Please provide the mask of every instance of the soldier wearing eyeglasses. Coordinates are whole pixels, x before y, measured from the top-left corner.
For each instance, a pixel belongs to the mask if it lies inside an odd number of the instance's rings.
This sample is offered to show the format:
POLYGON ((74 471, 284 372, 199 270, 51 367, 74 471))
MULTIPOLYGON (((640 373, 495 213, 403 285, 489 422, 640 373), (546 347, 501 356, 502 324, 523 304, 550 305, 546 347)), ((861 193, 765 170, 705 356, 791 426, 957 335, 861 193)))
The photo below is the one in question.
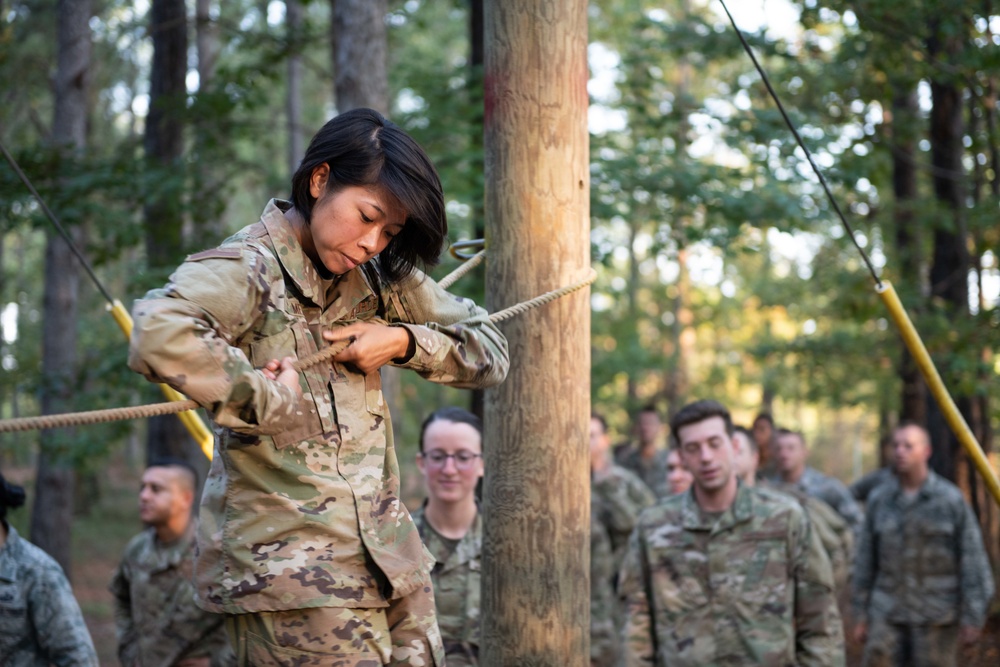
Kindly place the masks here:
POLYGON ((437 615, 449 667, 478 666, 480 598, 480 564, 482 541, 482 521, 476 496, 476 487, 484 472, 482 458, 482 424, 477 416, 461 408, 445 407, 426 417, 421 429, 420 446, 417 463, 424 476, 428 495, 424 505, 412 514, 423 542, 436 561, 431 573, 437 615))

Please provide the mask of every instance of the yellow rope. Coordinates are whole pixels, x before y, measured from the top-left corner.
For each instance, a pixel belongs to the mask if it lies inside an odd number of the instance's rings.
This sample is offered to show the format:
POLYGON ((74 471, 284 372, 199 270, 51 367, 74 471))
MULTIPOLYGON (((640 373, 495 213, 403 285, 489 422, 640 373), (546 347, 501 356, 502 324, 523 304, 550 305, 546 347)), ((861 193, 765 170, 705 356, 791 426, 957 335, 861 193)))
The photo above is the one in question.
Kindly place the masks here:
MULTIPOLYGON (((154 404, 63 414, 0 420, 0 433, 57 428, 179 413, 200 407, 195 401, 187 399, 154 404)), ((527 301, 519 303, 490 315, 491 322, 498 323, 517 315, 588 286, 596 279, 596 272, 591 268, 587 277, 568 286, 547 292, 527 301)), ((294 369, 300 370, 328 361, 347 348, 351 341, 344 341, 330 346, 294 363, 294 369)), ((482 260, 483 250, 442 281, 450 279, 449 285, 466 273, 482 260)))

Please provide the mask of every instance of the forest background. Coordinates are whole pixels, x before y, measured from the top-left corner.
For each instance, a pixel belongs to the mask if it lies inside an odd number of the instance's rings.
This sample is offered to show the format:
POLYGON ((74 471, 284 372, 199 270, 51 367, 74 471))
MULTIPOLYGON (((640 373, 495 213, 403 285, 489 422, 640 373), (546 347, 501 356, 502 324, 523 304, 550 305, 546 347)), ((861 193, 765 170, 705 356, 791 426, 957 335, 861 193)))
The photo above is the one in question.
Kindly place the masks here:
MULTIPOLYGON (((650 403, 666 416, 690 399, 710 396, 728 404, 741 424, 763 411, 806 434, 814 465, 847 481, 878 465, 878 442, 899 419, 912 419, 929 426, 936 444, 933 467, 963 487, 984 525, 995 565, 1000 562, 998 514, 942 420, 873 290, 873 283, 717 3, 700 0, 597 0, 590 3, 591 242, 598 279, 592 289, 592 400, 621 439, 629 438, 631 414, 650 403)), ((287 197, 289 179, 312 133, 337 112, 361 105, 382 109, 423 144, 438 166, 446 192, 452 241, 483 237, 483 36, 481 0, 152 0, 0 0, 0 138, 68 229, 110 294, 127 304, 164 280, 182 259, 256 220, 269 197, 287 197)), ((1000 421, 1000 307, 1000 131, 997 126, 1000 12, 992 0, 738 1, 732 8, 880 274, 894 283, 972 429, 987 450, 1000 421)), ((127 369, 125 339, 105 310, 105 301, 10 168, 0 167, 0 418, 162 401, 149 384, 127 369)), ((29 487, 30 512, 16 524, 73 573, 72 533, 117 493, 104 470, 135 474, 149 453, 174 453, 206 467, 206 460, 172 418, 0 436, 0 468, 29 487)), ((481 397, 425 382, 402 372, 385 381, 410 500, 422 493, 413 462, 420 420, 443 403, 476 407, 481 397)), ((483 302, 483 273, 478 269, 452 290, 483 302)), ((458 265, 447 256, 431 274, 440 278, 458 265)))

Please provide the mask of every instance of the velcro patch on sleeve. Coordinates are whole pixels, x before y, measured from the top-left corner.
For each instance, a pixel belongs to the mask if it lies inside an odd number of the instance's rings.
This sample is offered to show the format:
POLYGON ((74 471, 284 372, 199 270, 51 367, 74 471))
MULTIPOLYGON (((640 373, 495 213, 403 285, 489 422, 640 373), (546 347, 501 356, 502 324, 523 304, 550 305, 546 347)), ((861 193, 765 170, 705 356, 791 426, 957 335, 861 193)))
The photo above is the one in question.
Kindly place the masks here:
POLYGON ((214 248, 189 255, 185 261, 200 261, 210 259, 240 259, 242 256, 242 250, 238 248, 214 248))

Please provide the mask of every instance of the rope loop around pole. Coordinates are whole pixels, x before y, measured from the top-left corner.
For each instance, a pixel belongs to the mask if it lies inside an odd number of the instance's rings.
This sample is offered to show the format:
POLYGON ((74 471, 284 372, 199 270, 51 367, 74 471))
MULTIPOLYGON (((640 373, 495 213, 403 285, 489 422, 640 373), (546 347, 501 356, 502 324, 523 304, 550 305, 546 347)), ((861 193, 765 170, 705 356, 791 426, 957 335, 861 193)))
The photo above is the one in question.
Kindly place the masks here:
MULTIPOLYGON (((53 429, 131 419, 144 418, 178 413, 196 409, 200 407, 195 400, 187 400, 73 413, 68 413, 0 420, 0 433, 53 429)), ((492 323, 498 323, 581 289, 593 283, 598 274, 592 267, 586 277, 570 285, 550 291, 492 314, 488 317, 492 323)), ((330 360, 348 347, 352 340, 337 343, 293 363, 293 367, 299 371, 330 360)), ((476 255, 439 283, 446 287, 467 273, 483 260, 485 250, 480 250, 476 255), (450 279, 447 285, 443 283, 450 279)))

